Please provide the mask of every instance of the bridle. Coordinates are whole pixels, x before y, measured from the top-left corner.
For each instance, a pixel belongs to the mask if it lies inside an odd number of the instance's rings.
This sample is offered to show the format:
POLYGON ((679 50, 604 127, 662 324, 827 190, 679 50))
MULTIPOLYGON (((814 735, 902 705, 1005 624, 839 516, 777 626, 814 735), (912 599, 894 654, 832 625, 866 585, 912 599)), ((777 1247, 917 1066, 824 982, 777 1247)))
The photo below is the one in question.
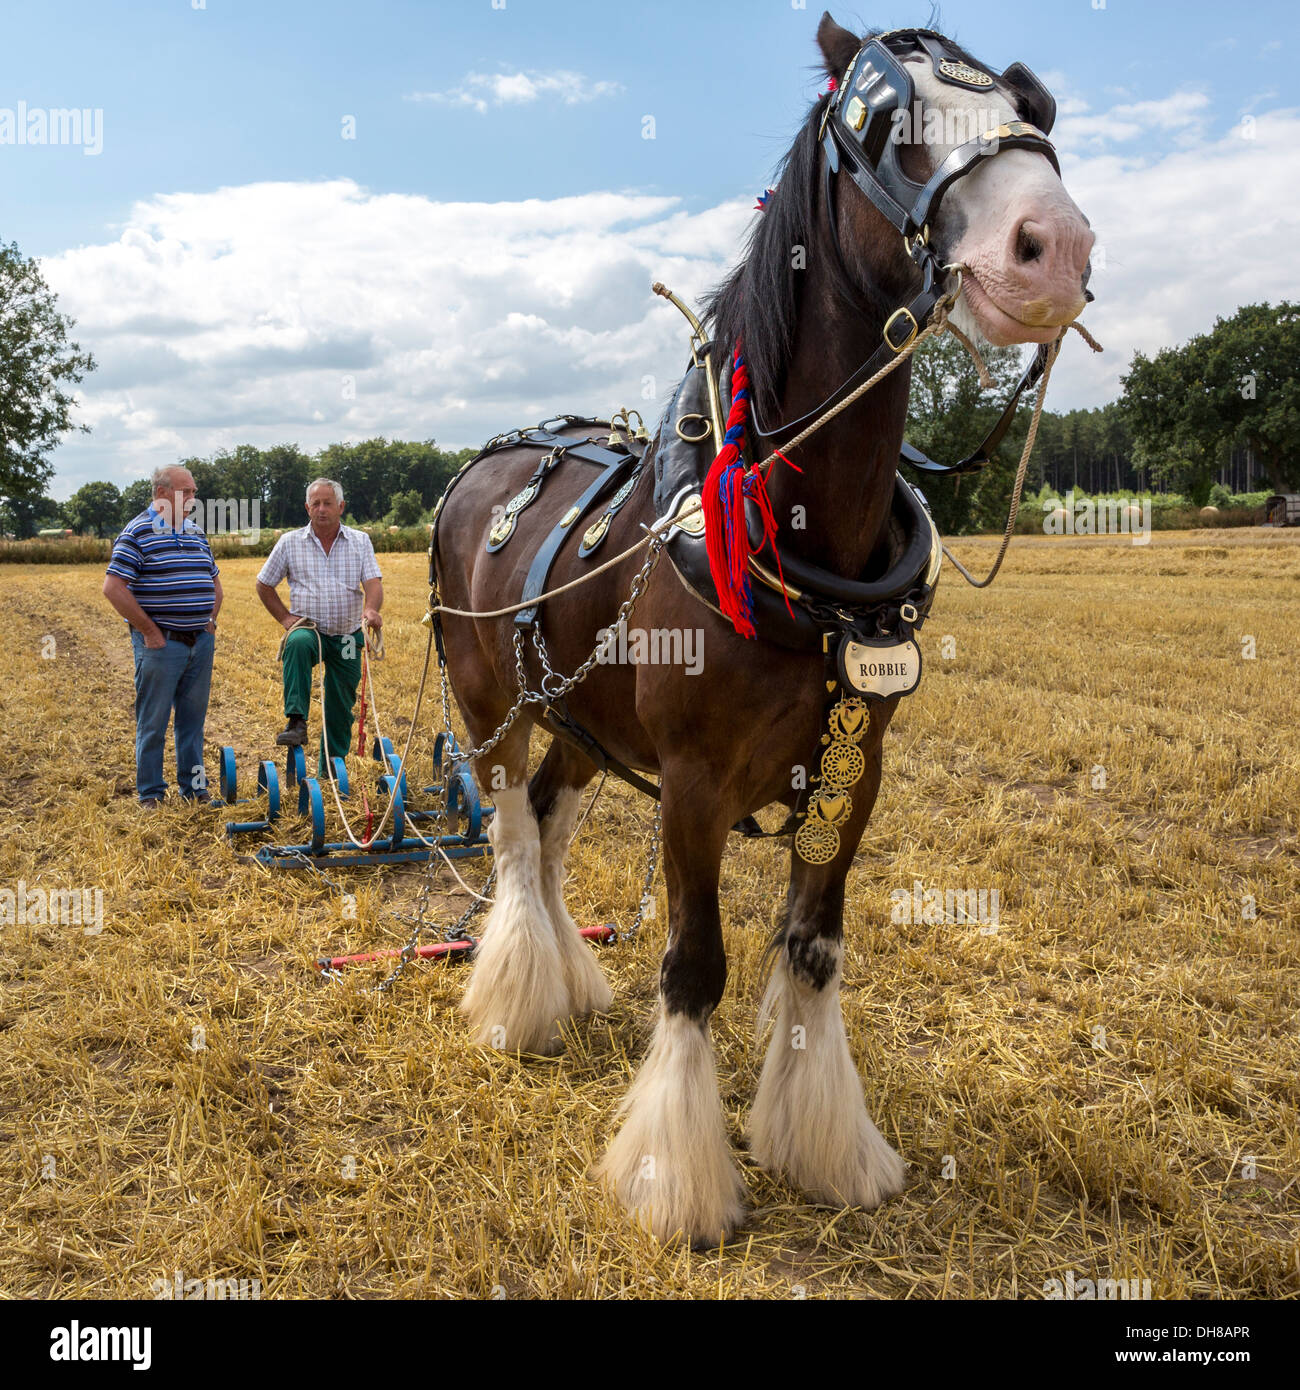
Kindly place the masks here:
MULTIPOLYGON (((892 357, 905 351, 939 308, 951 308, 960 293, 963 267, 944 264, 930 244, 930 236, 943 196, 962 178, 1005 149, 1021 148, 1044 154, 1059 175, 1059 164, 1048 136, 1057 112, 1054 98, 1026 65, 1015 62, 998 77, 972 65, 938 33, 922 29, 899 29, 869 39, 861 45, 823 111, 818 136, 823 149, 824 201, 842 289, 853 284, 839 241, 836 211, 837 176, 843 172, 902 236, 905 253, 920 272, 922 286, 909 303, 894 310, 884 324, 881 347, 823 403, 799 419, 765 430, 754 410, 754 431, 769 441, 785 439, 873 375, 892 357), (912 112, 916 86, 901 57, 919 50, 929 58, 938 81, 967 90, 993 92, 999 80, 1012 89, 1025 119, 1002 123, 957 146, 923 184, 907 176, 901 164, 901 143, 896 134, 899 115, 912 112), (956 287, 945 288, 955 275, 956 287)), ((938 465, 912 446, 903 444, 902 461, 932 476, 974 471, 986 465, 1008 429, 1021 395, 1041 378, 1051 345, 1043 344, 1023 374, 997 424, 973 454, 955 465, 938 465)))
MULTIPOLYGON (((896 30, 864 42, 824 111, 819 135, 827 156, 827 172, 832 175, 841 166, 862 192, 902 235, 913 259, 920 263, 928 249, 929 233, 943 196, 958 180, 976 169, 982 160, 1009 148, 1025 148, 1045 155, 1059 176, 1059 164, 1048 136, 1055 117, 1055 100, 1031 71, 1021 63, 1012 64, 1000 77, 1018 96, 1025 118, 997 125, 956 147, 923 185, 912 179, 902 170, 898 115, 911 112, 915 98, 914 82, 900 55, 919 49, 931 60, 935 77, 944 84, 971 91, 993 92, 997 85, 994 76, 970 65, 933 30, 896 30), (922 252, 910 251, 919 238, 922 252)), ((834 228, 833 202, 827 204, 834 228)))

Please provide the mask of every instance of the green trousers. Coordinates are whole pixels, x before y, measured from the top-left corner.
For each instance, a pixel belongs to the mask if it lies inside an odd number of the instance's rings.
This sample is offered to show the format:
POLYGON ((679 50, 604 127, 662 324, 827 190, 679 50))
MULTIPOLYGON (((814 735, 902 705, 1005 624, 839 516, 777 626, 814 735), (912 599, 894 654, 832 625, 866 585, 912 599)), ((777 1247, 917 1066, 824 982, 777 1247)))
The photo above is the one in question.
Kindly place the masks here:
POLYGON ((326 776, 326 740, 331 758, 346 756, 350 748, 354 701, 361 674, 364 637, 361 630, 345 636, 334 636, 300 628, 288 635, 283 657, 284 711, 287 719, 296 716, 306 719, 310 714, 312 670, 318 659, 317 638, 324 661, 324 691, 326 726, 319 746, 317 776, 326 776))

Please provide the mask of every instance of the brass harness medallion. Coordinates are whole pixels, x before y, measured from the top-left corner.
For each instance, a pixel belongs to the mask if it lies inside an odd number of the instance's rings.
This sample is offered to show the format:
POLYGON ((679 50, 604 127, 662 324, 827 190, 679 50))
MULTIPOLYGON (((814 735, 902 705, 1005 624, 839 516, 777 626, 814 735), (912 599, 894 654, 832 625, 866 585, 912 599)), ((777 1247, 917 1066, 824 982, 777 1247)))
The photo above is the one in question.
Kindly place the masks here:
POLYGON ((962 61, 950 60, 942 60, 939 65, 940 76, 972 86, 983 87, 990 87, 994 84, 992 77, 962 61))
POLYGON ((847 696, 838 701, 830 710, 820 771, 820 785, 810 800, 805 819, 794 837, 795 850, 805 862, 815 865, 827 864, 835 858, 840 848, 839 826, 850 818, 853 803, 848 793, 865 772, 865 757, 858 744, 869 728, 869 710, 865 701, 855 696, 847 696))

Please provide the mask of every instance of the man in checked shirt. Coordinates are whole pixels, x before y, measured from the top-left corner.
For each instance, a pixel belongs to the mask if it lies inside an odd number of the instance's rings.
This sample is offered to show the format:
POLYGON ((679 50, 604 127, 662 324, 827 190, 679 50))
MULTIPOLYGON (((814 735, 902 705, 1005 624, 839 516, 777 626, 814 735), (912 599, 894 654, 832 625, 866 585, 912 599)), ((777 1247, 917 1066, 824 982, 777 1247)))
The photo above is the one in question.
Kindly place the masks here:
POLYGON ((302 745, 306 740, 312 668, 323 655, 326 722, 320 748, 317 775, 325 775, 325 757, 345 757, 350 745, 354 701, 362 669, 363 620, 376 629, 382 628, 383 584, 370 538, 364 531, 340 525, 344 509, 344 492, 337 482, 321 478, 309 484, 305 500, 310 524, 280 536, 256 580, 256 591, 268 611, 288 631, 281 651, 285 712, 288 724, 275 740, 281 745, 302 745), (276 588, 287 575, 292 606, 286 610, 276 588), (315 627, 294 627, 303 618, 310 619, 315 627))

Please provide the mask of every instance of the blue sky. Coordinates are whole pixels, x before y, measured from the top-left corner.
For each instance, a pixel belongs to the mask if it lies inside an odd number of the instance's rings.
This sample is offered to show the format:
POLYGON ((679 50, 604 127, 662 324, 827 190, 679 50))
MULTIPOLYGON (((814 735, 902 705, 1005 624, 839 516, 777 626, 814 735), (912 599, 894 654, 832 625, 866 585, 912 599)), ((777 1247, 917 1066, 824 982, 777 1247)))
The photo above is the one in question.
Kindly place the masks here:
MULTIPOLYGON (((56 496, 94 475, 123 481, 171 453, 297 437, 309 445, 376 432, 470 444, 502 424, 493 410, 530 407, 591 380, 597 400, 551 399, 547 408, 610 407, 601 392, 636 389, 646 374, 670 375, 682 344, 668 331, 641 331, 641 360, 617 346, 610 287, 635 336, 648 322, 643 271, 666 259, 695 293, 726 268, 751 205, 824 78, 813 68, 820 4, 772 0, 611 4, 580 0, 464 0, 460 3, 168 3, 51 3, 7 7, 0 63, 0 107, 102 109, 103 152, 0 144, 0 237, 41 258, 102 366, 84 387, 93 434, 59 449, 56 496), (571 316, 548 317, 541 295, 510 296, 528 266, 476 265, 440 319, 432 309, 427 352, 412 324, 377 333, 367 312, 402 320, 401 276, 384 271, 372 297, 361 269, 352 299, 315 321, 312 303, 351 261, 361 266, 382 225, 416 235, 467 236, 446 205, 510 204, 509 227, 579 226, 572 199, 631 199, 602 223, 608 245, 623 237, 623 255, 591 269, 608 280, 600 305, 571 284, 558 291, 571 316), (252 268, 313 184, 302 256, 353 216, 352 251, 326 248, 317 280, 289 286, 283 258, 249 272, 278 307, 261 313, 255 295, 219 311, 196 301, 223 255, 247 256, 252 268), (440 396, 410 383, 445 366, 437 343, 472 311, 480 314, 471 355, 497 387, 481 393, 471 373, 440 396), (350 342, 371 409, 332 408, 335 378, 347 374, 350 342), (505 391, 491 351, 516 339, 520 355, 503 369, 520 389, 505 391), (172 419, 161 379, 173 379, 186 404, 172 419), (555 351, 593 333, 557 371, 555 351), (134 295, 141 301, 128 322, 119 306, 134 295), (342 139, 344 117, 355 118, 355 139, 342 139), (297 401, 277 420, 273 399, 297 401), (655 139, 643 139, 644 117, 654 116, 655 139), (226 230, 202 246, 206 224, 226 230), (203 401, 205 375, 222 383, 203 401)), ((936 23, 997 69, 1019 58, 1047 78, 1058 95, 1065 182, 1086 212, 1126 181, 1098 232, 1113 250, 1107 271, 1131 299, 1146 251, 1183 230, 1159 223, 1163 206, 1185 226, 1201 209, 1179 204, 1205 150, 1203 199, 1226 220, 1197 234, 1229 236, 1237 189, 1213 185, 1214 178, 1258 183, 1260 148, 1230 145, 1245 112, 1257 115, 1285 151, 1297 108, 1295 7, 1275 0, 1239 6, 1080 0, 1017 6, 947 0, 936 23)), ((1109 400, 1132 349, 1201 330, 1244 299, 1298 295, 1289 256, 1241 274, 1188 295, 1205 264, 1172 259, 1179 307, 1151 330, 1151 313, 1111 317, 1111 362, 1064 375, 1056 407, 1109 400)), ((878 10, 831 10, 848 27, 926 23, 929 7, 892 4, 878 10)), ((1277 171, 1273 209, 1294 248, 1296 170, 1277 171)), ((413 257, 412 277, 448 276, 450 264, 413 257)), ((581 237, 566 254, 591 254, 581 237)))

